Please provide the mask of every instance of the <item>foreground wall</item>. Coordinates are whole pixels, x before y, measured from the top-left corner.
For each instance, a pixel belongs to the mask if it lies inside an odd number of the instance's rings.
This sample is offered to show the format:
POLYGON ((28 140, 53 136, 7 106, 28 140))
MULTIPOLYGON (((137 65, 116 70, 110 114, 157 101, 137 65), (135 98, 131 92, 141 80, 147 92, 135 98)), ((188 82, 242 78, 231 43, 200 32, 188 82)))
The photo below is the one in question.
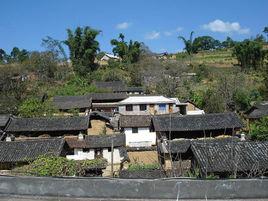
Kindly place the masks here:
POLYGON ((242 199, 249 198, 268 198, 268 180, 249 179, 239 180, 199 180, 177 179, 158 179, 154 180, 136 179, 131 180, 127 179, 92 178, 67 178, 31 177, 10 177, 0 176, 0 194, 24 195, 47 196, 91 197, 94 198, 146 198, 171 199, 186 198, 197 198, 201 199, 206 198, 238 198, 242 199))

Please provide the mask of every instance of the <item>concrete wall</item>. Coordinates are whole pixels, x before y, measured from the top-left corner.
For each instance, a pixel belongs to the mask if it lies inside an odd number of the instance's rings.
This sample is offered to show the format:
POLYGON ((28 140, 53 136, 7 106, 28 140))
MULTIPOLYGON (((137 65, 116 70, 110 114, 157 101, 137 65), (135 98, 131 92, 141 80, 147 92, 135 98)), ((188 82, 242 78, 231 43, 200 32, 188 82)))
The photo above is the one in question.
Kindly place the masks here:
POLYGON ((177 179, 157 179, 153 180, 145 179, 120 179, 98 178, 83 178, 79 179, 75 178, 68 178, 31 177, 8 177, 2 176, 0 179, 0 194, 21 195, 48 196, 53 196, 62 197, 60 196, 77 197, 106 198, 115 198, 158 199, 170 199, 179 200, 180 198, 189 199, 224 199, 231 198, 235 199, 258 198, 268 198, 268 180, 253 179, 235 180, 199 180, 177 179))
POLYGON ((150 132, 150 131, 149 127, 146 127, 142 128, 138 128, 138 133, 132 133, 132 128, 124 128, 124 132, 126 137, 126 145, 132 147, 138 147, 151 146, 156 144, 156 133, 154 132, 150 132))

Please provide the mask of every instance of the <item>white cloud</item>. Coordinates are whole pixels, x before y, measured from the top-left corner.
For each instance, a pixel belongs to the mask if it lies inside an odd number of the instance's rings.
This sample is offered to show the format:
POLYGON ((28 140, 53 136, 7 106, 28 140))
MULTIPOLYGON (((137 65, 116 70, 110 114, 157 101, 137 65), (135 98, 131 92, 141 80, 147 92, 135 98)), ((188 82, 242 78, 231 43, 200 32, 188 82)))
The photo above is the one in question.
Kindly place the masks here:
POLYGON ((151 32, 146 34, 145 39, 152 40, 158 39, 160 36, 160 32, 154 31, 151 32))
POLYGON ((181 32, 183 29, 183 27, 177 27, 176 30, 176 32, 181 32))
POLYGON ((125 29, 130 28, 128 27, 132 24, 128 22, 123 22, 121 23, 120 23, 116 25, 116 29, 125 29))
POLYGON ((172 31, 164 31, 164 35, 166 36, 170 36, 174 34, 173 33, 172 31))
POLYGON ((247 34, 251 31, 250 30, 249 28, 242 28, 238 22, 225 22, 221 20, 217 19, 213 21, 206 24, 202 26, 204 29, 209 30, 213 32, 230 33, 234 32, 236 33, 243 34, 247 34))

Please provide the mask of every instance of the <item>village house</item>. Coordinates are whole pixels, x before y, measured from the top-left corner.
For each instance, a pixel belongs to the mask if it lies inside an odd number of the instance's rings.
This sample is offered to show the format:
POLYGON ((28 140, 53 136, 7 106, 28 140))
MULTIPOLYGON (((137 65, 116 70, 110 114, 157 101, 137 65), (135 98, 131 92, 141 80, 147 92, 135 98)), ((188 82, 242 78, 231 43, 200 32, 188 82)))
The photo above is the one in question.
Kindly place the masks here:
POLYGON ((249 141, 225 141, 219 142, 209 141, 203 142, 201 141, 192 143, 191 148, 193 154, 192 169, 198 168, 200 171, 200 176, 205 178, 209 174, 217 175, 220 177, 227 177, 231 175, 236 178, 247 177, 254 177, 267 176, 268 168, 268 141, 261 142, 249 141))
POLYGON ((9 135, 13 135, 17 137, 37 137, 41 136, 46 137, 65 136, 70 135, 77 135, 80 133, 86 134, 89 127, 89 115, 85 116, 61 117, 50 117, 30 118, 26 118, 12 117, 12 118, 6 129, 6 133, 9 135))
POLYGON ((92 101, 90 97, 86 95, 82 95, 84 96, 55 96, 53 99, 53 103, 56 108, 63 112, 67 112, 71 110, 78 110, 80 114, 84 115, 88 113, 89 112, 91 107, 92 101))
POLYGON ((38 139, 11 141, 1 141, 0 144, 0 169, 3 170, 9 170, 15 167, 27 164, 32 161, 36 159, 40 156, 44 155, 61 156, 65 156, 66 152, 64 146, 65 142, 64 139, 60 138, 49 138, 47 139, 38 139))
POLYGON ((264 102, 260 102, 253 105, 249 110, 244 113, 244 116, 247 121, 247 128, 250 129, 250 123, 255 122, 253 121, 259 120, 264 117, 267 117, 268 115, 268 101, 262 101, 264 102))
POLYGON ((103 112, 110 113, 111 116, 113 116, 113 113, 118 111, 118 103, 128 97, 126 93, 92 93, 87 96, 91 99, 92 103, 92 111, 99 111, 103 112))
POLYGON ((118 93, 135 94, 143 94, 144 92, 143 88, 141 87, 129 87, 124 83, 121 81, 108 81, 104 82, 100 81, 95 81, 94 84, 97 88, 102 89, 113 92, 114 93, 118 93))
POLYGON ((111 59, 112 60, 116 61, 121 59, 119 57, 112 54, 105 53, 101 59, 100 58, 99 64, 102 65, 108 65, 108 63, 111 59))
POLYGON ((200 108, 193 102, 189 100, 185 101, 186 105, 187 103, 186 110, 186 114, 189 115, 194 115, 205 114, 204 110, 203 110, 200 108))
POLYGON ((176 101, 165 97, 163 96, 131 96, 122 101, 119 102, 119 114, 124 115, 148 115, 165 114, 169 114, 178 112, 178 108, 176 106, 176 101))
POLYGON ((95 111, 94 112, 90 112, 89 117, 90 115, 89 129, 88 127, 87 134, 90 135, 106 135, 115 134, 115 131, 118 130, 118 125, 112 121, 113 117, 110 117, 106 115, 106 113, 95 111))
POLYGON ((112 161, 112 153, 113 155, 113 163, 115 164, 119 164, 123 161, 128 160, 127 153, 125 147, 125 135, 121 134, 113 135, 91 135, 85 136, 81 134, 77 136, 79 137, 66 137, 66 141, 70 150, 69 154, 67 155, 67 159, 80 160, 92 159, 101 158, 105 158, 110 164, 112 161))
POLYGON ((12 115, 6 114, 0 114, 0 130, 2 130, 3 131, 7 125, 11 116, 12 115))
POLYGON ((243 124, 239 118, 235 113, 213 113, 215 114, 192 115, 157 115, 153 117, 153 126, 159 140, 166 139, 170 140, 174 139, 183 138, 190 139, 208 137, 213 137, 221 135, 235 135, 237 131, 243 127, 243 124))
POLYGON ((268 116, 268 101, 264 101, 253 105, 249 110, 245 112, 245 117, 250 120, 257 120, 263 117, 264 117, 268 116))
POLYGON ((126 139, 126 146, 133 147, 148 147, 156 145, 156 133, 152 131, 151 126, 151 116, 149 115, 122 115, 120 116, 119 125, 120 129, 121 127, 121 132, 125 133, 126 139))

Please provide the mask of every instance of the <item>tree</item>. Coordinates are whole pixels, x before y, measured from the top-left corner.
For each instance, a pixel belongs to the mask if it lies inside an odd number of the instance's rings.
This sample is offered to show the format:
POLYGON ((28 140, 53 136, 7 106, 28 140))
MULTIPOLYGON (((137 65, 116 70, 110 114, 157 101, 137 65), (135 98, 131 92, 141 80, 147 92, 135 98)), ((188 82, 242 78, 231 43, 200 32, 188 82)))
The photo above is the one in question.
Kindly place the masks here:
POLYGON ((265 26, 263 32, 267 35, 267 39, 268 37, 268 25, 266 28, 265 26))
POLYGON ((134 43, 131 39, 128 44, 124 39, 126 37, 121 33, 120 33, 118 38, 120 40, 114 39, 111 40, 111 45, 115 47, 113 47, 113 52, 114 54, 119 56, 125 63, 134 63, 138 61, 141 53, 141 43, 137 41, 134 41, 134 43))
POLYGON ((17 62, 21 63, 29 58, 29 53, 28 51, 24 49, 20 50, 18 47, 14 47, 11 52, 9 57, 8 62, 13 63, 15 62, 16 64, 17 62))
POLYGON ((243 69, 252 68, 256 70, 257 69, 260 67, 262 67, 265 55, 266 52, 262 49, 262 43, 258 42, 259 41, 249 40, 247 39, 242 42, 237 43, 234 48, 233 53, 236 57, 242 70, 243 69))
POLYGON ((4 50, 2 49, 0 49, 0 63, 4 63, 6 58, 6 54, 4 50))
POLYGON ((78 27, 73 31, 67 28, 68 38, 65 42, 65 44, 69 47, 70 53, 70 59, 71 59, 74 70, 77 74, 85 76, 88 73, 96 69, 95 59, 99 50, 99 43, 96 39, 96 38, 99 34, 101 31, 93 29, 87 26, 83 28, 82 27, 78 27))
POLYGON ((54 55, 60 60, 67 61, 67 56, 63 47, 64 41, 60 41, 52 38, 53 37, 47 36, 46 38, 42 39, 42 46, 46 48, 48 51, 53 52, 54 55))
POLYGON ((57 63, 58 61, 56 57, 53 53, 54 52, 45 51, 47 52, 32 52, 30 55, 28 67, 35 71, 37 71, 37 73, 40 78, 45 80, 54 78, 55 77, 55 73, 57 69, 57 63))
POLYGON ((209 36, 203 36, 195 38, 192 44, 192 51, 193 53, 197 53, 198 51, 207 50, 211 50, 216 49, 219 45, 220 47, 219 41, 215 40, 213 37, 209 36))
POLYGON ((190 34, 189 40, 186 40, 185 37, 181 36, 178 36, 178 39, 182 40, 184 42, 185 48, 184 48, 189 55, 191 55, 193 52, 193 36, 194 32, 192 31, 190 34))
POLYGON ((258 121, 255 122, 250 125, 250 135, 252 139, 257 140, 268 140, 268 117, 264 117, 262 118, 258 121))
POLYGON ((225 41, 222 42, 222 47, 225 48, 231 48, 235 46, 236 42, 233 40, 232 39, 232 38, 228 36, 225 41))

